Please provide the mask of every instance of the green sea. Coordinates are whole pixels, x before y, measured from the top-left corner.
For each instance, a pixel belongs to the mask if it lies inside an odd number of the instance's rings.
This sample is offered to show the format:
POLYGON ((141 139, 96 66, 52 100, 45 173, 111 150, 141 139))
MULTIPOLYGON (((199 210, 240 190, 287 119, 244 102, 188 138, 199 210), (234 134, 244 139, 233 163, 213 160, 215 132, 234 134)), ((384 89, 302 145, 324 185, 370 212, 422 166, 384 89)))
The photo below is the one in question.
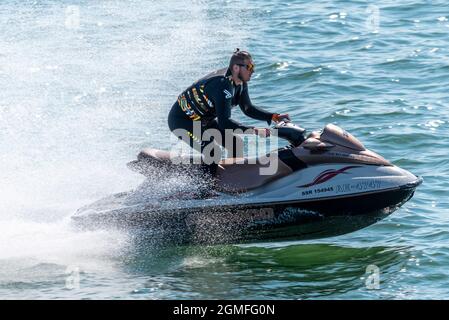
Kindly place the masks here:
MULTIPOLYGON (((322 1, 228 0, 224 1, 58 0, 31 1, 3 0, 0 4, 0 234, 0 299, 447 299, 449 295, 449 201, 447 196, 449 185, 449 111, 449 10, 445 1, 322 1), (162 243, 135 244, 132 234, 112 230, 80 231, 73 228, 69 219, 78 208, 106 196, 135 188, 145 179, 125 167, 143 147, 166 148, 171 135, 167 126, 167 114, 178 94, 193 82, 211 71, 224 67, 236 47, 251 51, 257 68, 249 87, 252 102, 272 112, 289 113, 294 122, 310 131, 322 129, 327 122, 340 126, 361 140, 365 146, 424 179, 413 198, 389 217, 367 228, 342 236, 317 240, 210 246, 166 246, 162 243), (372 266, 378 269, 379 287, 369 286, 372 266)), ((264 126, 235 110, 232 117, 242 123, 264 126)))

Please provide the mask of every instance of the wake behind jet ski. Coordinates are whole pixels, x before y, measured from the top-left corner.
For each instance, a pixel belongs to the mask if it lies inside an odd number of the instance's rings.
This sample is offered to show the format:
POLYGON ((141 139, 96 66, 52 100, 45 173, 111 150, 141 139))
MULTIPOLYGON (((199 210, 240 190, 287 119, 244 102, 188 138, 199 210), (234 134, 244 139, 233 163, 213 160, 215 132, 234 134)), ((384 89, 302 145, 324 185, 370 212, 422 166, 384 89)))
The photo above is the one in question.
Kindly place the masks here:
MULTIPOLYGON (((151 201, 142 196, 146 193, 145 183, 134 191, 122 193, 103 199, 78 210, 73 218, 77 225, 88 228, 101 227, 136 228, 140 230, 146 230, 178 243, 235 243, 261 241, 302 240, 342 235, 368 226, 386 217, 410 199, 422 179, 394 165, 379 155, 366 149, 363 144, 350 134, 335 125, 329 124, 320 132, 314 132, 305 137, 305 130, 288 122, 281 122, 275 126, 278 136, 289 141, 291 145, 273 151, 262 158, 237 158, 225 159, 220 162, 215 178, 216 182, 207 194, 201 193, 179 192, 151 201), (264 169, 268 170, 275 160, 275 171, 269 175, 261 174, 264 169)), ((179 175, 187 167, 192 179, 202 172, 197 165, 181 161, 169 152, 155 149, 145 149, 127 167, 146 176, 150 180, 162 172, 164 180, 171 175, 179 175)))

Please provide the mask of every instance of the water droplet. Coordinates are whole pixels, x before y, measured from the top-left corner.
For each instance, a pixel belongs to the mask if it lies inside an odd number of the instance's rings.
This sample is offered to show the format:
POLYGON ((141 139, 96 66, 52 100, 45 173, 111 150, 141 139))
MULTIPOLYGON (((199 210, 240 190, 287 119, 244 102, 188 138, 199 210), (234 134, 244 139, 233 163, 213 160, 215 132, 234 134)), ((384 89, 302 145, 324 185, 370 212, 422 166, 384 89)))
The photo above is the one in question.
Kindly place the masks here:
POLYGON ((425 125, 426 127, 437 128, 442 124, 444 124, 444 121, 438 120, 431 120, 433 121, 428 121, 425 125))
POLYGON ((283 70, 285 69, 289 66, 288 62, 280 62, 282 63, 277 63, 277 69, 279 70, 283 70))

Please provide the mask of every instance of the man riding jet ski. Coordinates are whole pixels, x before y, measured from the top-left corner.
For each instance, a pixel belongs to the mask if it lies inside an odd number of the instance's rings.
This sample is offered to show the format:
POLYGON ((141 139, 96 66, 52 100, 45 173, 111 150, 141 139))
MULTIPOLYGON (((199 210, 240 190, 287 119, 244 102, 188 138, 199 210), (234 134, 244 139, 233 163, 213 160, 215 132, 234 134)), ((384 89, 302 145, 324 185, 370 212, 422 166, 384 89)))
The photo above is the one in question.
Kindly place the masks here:
POLYGON ((387 216, 411 198, 421 179, 407 171, 397 167, 377 154, 366 149, 361 142, 337 126, 329 124, 321 131, 305 136, 305 130, 292 124, 288 115, 267 112, 253 105, 249 98, 247 84, 255 68, 250 53, 236 49, 227 68, 217 71, 197 81, 180 95, 170 111, 168 122, 170 129, 180 138, 203 155, 198 161, 189 157, 185 159, 162 150, 146 149, 139 153, 137 160, 129 163, 128 167, 148 177, 146 181, 135 190, 110 196, 78 210, 73 219, 82 228, 110 227, 138 229, 177 243, 233 243, 258 241, 300 240, 340 235, 363 228, 387 216), (230 119, 231 107, 238 104, 245 114, 254 119, 277 123, 273 131, 280 137, 290 142, 289 146, 275 150, 259 158, 243 158, 241 138, 234 134, 226 135, 226 129, 239 129, 265 136, 271 135, 270 129, 248 127, 230 119), (148 196, 162 188, 164 180, 179 176, 189 176, 191 187, 205 184, 197 193, 178 191, 155 199, 148 196), (216 153, 220 144, 230 150, 229 158, 221 161, 221 155, 216 153), (219 141, 211 134, 209 139, 204 139, 209 130, 214 130, 226 139, 219 141))
POLYGON ((220 151, 219 144, 228 149, 230 157, 242 156, 242 150, 243 142, 240 137, 232 133, 226 134, 226 130, 230 131, 236 129, 257 134, 261 136, 269 136, 270 132, 269 128, 255 128, 243 125, 230 118, 233 106, 239 105, 244 114, 254 119, 265 121, 269 124, 280 121, 290 119, 288 114, 271 113, 253 105, 249 97, 248 84, 255 69, 252 57, 247 51, 241 51, 237 48, 231 57, 228 67, 211 73, 194 83, 180 94, 177 101, 172 107, 168 117, 168 124, 171 131, 194 149, 202 153, 204 157, 203 166, 204 171, 215 174, 218 162, 221 158, 220 151), (211 135, 210 139, 205 139, 205 132, 217 131, 222 139, 215 139, 211 135), (204 152, 210 150, 212 152, 204 152))

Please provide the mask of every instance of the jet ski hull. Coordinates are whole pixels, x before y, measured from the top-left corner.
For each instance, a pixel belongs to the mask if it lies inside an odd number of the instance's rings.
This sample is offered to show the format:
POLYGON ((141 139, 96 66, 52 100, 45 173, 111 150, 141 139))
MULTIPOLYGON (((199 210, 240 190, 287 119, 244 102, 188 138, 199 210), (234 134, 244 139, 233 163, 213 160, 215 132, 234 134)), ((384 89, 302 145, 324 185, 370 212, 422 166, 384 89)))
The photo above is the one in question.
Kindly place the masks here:
POLYGON ((305 240, 336 236, 362 229, 384 218, 393 212, 412 197, 416 187, 422 182, 418 177, 417 180, 400 187, 388 190, 360 193, 356 195, 324 198, 317 200, 308 200, 264 203, 241 205, 203 206, 169 210, 161 210, 156 206, 149 205, 125 207, 116 206, 117 208, 109 210, 102 206, 113 201, 119 203, 130 194, 122 193, 93 204, 85 208, 81 208, 73 218, 76 224, 82 228, 114 228, 132 230, 147 233, 153 240, 158 239, 165 242, 180 244, 205 243, 209 244, 224 243, 242 243, 266 241, 297 240, 305 240))

